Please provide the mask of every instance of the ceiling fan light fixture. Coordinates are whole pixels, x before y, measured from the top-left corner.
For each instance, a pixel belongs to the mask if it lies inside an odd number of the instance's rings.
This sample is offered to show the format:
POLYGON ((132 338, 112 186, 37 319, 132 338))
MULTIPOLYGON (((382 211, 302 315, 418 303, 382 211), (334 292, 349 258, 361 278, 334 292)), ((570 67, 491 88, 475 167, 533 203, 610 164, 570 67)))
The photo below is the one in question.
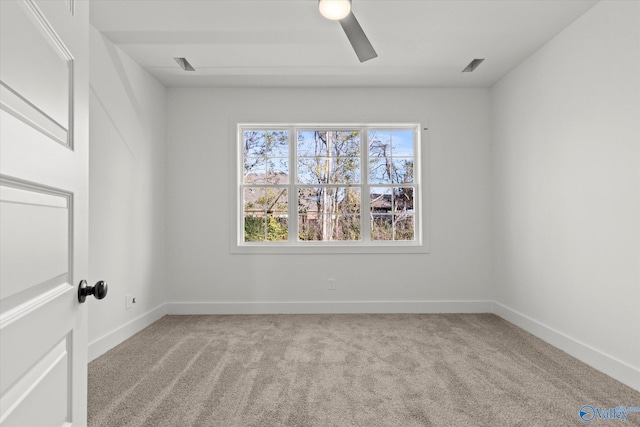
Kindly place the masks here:
POLYGON ((348 16, 351 11, 351 0, 319 0, 318 6, 320 11, 321 15, 330 20, 339 20, 343 19, 348 16))

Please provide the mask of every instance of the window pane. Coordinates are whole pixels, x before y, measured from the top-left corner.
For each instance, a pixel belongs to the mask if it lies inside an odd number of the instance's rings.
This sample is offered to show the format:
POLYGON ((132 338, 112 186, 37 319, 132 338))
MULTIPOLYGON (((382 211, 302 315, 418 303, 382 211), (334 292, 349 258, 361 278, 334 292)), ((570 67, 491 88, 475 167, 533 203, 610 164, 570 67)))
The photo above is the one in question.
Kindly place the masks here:
POLYGON ((414 164, 413 159, 407 158, 402 159, 386 158, 370 158, 369 163, 369 182, 372 184, 391 184, 414 183, 414 164))
POLYGON ((270 131, 264 133, 264 137, 266 141, 266 157, 288 157, 289 149, 289 138, 288 131, 270 131))
POLYGON ((337 213, 344 214, 349 213, 351 214, 356 213, 360 214, 361 204, 361 192, 360 188, 352 188, 338 187, 340 188, 330 189, 328 193, 331 200, 331 214, 337 213))
POLYGON ((298 215, 298 239, 301 241, 324 241, 323 236, 326 237, 328 230, 324 216, 320 215, 298 215))
POLYGON ((394 240, 400 240, 405 241, 410 240, 414 240, 414 215, 394 215, 394 240))
POLYGON ((357 241, 361 239, 360 224, 360 215, 334 215, 331 219, 331 240, 340 241, 357 241))
POLYGON ((321 157, 329 155, 328 146, 326 139, 326 132, 311 131, 298 131, 297 150, 297 157, 314 157, 319 156, 321 157))
POLYGON ((369 157, 391 157, 391 132, 387 131, 379 130, 373 130, 369 132, 369 157))
POLYGON ((244 148, 244 157, 287 157, 289 149, 289 140, 288 131, 284 130, 252 130, 243 132, 244 148))
POLYGON ((414 191, 413 187, 400 187, 398 188, 394 188, 393 193, 394 200, 393 201, 393 207, 395 212, 403 212, 414 213, 414 191))
POLYGON ((371 240, 393 240, 393 219, 391 215, 381 214, 373 214, 371 224, 371 240))
POLYGON ((245 184, 260 183, 266 183, 266 161, 262 158, 250 158, 244 158, 244 180, 243 180, 245 184))
POLYGON ((371 187, 370 190, 370 208, 372 213, 390 213, 392 210, 392 187, 371 187))
POLYGON ((265 205, 265 209, 268 214, 273 213, 286 214, 288 211, 288 205, 287 188, 266 188, 265 191, 266 196, 264 201, 265 205))
POLYGON ((267 224, 267 241, 288 241, 288 219, 286 215, 277 216, 273 215, 266 216, 267 224))
POLYGON ((298 183, 303 184, 325 184, 329 182, 329 159, 325 158, 302 158, 298 160, 298 183))
POLYGON ((413 130, 405 129, 407 130, 396 130, 392 131, 391 135, 392 145, 392 150, 391 152, 393 157, 413 157, 414 155, 413 130))
POLYGON ((284 130, 248 130, 243 132, 244 146, 244 156, 271 156, 280 157, 288 155, 288 131, 284 130))
POLYGON ((265 240, 266 230, 266 224, 264 216, 244 216, 244 242, 257 242, 265 240))
POLYGON ((331 170, 331 183, 338 184, 345 184, 360 183, 360 157, 349 157, 347 158, 333 158, 329 159, 329 166, 331 170))
POLYGON ((319 188, 302 188, 298 190, 298 213, 311 215, 313 217, 325 211, 325 204, 328 203, 328 199, 325 195, 325 189, 321 187, 319 188))
POLYGON ((266 150, 266 146, 263 131, 255 131, 244 131, 243 135, 244 157, 254 157, 263 156, 266 150))
POLYGON ((359 157, 360 153, 360 132, 356 130, 350 130, 348 131, 328 131, 326 138, 328 139, 330 148, 330 155, 336 157, 359 157))
POLYGON ((383 184, 392 183, 393 171, 393 162, 388 158, 369 158, 369 182, 373 184, 383 184))
POLYGON ((397 159, 393 158, 393 164, 392 183, 410 183, 414 182, 413 176, 414 174, 414 164, 413 159, 397 159))
POLYGON ((288 184, 289 168, 289 162, 288 158, 269 158, 266 163, 267 167, 267 172, 265 180, 266 183, 275 184, 288 184))
POLYGON ((265 188, 261 187, 254 187, 250 188, 245 188, 243 192, 244 204, 244 215, 255 215, 264 216, 265 208, 264 204, 265 200, 265 188))

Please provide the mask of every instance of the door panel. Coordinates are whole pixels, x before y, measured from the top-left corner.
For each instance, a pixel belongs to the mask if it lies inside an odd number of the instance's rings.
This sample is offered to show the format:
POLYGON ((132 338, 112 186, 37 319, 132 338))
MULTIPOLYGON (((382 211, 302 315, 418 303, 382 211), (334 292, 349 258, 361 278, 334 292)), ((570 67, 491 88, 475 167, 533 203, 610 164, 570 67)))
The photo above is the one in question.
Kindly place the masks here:
MULTIPOLYGON (((5 347, 2 351, 2 358, 0 364, 3 374, 0 380, 0 388, 2 395, 2 407, 3 411, 9 408, 4 406, 5 396, 15 394, 15 386, 26 378, 26 374, 35 366, 63 339, 70 343, 73 338, 73 330, 74 324, 69 321, 63 322, 55 322, 51 321, 44 324, 39 319, 48 317, 50 320, 63 311, 73 309, 73 301, 74 289, 68 288, 65 292, 61 292, 49 301, 36 307, 31 311, 19 317, 15 317, 12 322, 7 322, 4 326, 0 335, 0 345, 5 347), (39 340, 26 339, 33 336, 40 336, 39 340)), ((60 387, 67 387, 66 380, 60 387)), ((7 415, 3 413, 0 417, 7 415)))
POLYGON ((10 408, 4 413, 5 418, 0 421, 8 425, 25 426, 63 425, 72 415, 68 412, 71 407, 69 399, 70 380, 69 351, 70 340, 66 337, 45 352, 43 357, 30 367, 3 397, 3 407, 10 408))
POLYGON ((0 368, 0 426, 86 426, 86 308, 77 301, 77 284, 87 276, 88 188, 88 49, 89 26, 88 2, 75 3, 69 0, 0 0, 0 39, 2 55, 0 66, 0 368))
POLYGON ((70 241, 69 212, 69 197, 49 194, 43 192, 18 188, 0 184, 0 234, 2 238, 0 245, 0 281, 2 285, 2 300, 15 294, 46 282, 53 286, 60 284, 55 279, 67 281, 70 267, 69 258, 70 241))
POLYGON ((2 56, 0 63, 0 72, 2 76, 2 97, 5 110, 61 143, 69 145, 70 112, 72 108, 73 62, 71 54, 38 7, 30 1, 10 1, 3 5, 2 16, 0 17, 3 37, 0 41, 2 56))

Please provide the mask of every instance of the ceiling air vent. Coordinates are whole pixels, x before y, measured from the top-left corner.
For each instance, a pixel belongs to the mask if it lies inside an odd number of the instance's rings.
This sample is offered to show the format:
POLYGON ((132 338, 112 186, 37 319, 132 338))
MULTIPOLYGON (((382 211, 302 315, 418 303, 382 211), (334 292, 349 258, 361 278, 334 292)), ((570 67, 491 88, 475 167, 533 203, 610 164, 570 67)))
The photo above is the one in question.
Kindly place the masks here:
POLYGON ((484 58, 480 59, 474 59, 461 71, 464 72, 473 72, 484 60, 484 58))
POLYGON ((186 58, 180 57, 173 57, 183 70, 188 71, 195 71, 195 70, 192 65, 188 62, 186 58))

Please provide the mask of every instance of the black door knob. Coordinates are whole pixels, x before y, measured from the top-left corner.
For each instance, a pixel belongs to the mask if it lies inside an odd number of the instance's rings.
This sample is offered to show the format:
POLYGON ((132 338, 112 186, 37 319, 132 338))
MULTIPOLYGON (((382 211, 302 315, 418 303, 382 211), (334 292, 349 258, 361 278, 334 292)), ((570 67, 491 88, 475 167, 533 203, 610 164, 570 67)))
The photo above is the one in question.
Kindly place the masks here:
POLYGON ((87 296, 92 295, 99 300, 105 298, 107 294, 108 290, 108 284, 104 281, 99 281, 93 286, 87 286, 86 280, 82 280, 79 285, 78 290, 78 299, 80 303, 84 303, 87 296))

